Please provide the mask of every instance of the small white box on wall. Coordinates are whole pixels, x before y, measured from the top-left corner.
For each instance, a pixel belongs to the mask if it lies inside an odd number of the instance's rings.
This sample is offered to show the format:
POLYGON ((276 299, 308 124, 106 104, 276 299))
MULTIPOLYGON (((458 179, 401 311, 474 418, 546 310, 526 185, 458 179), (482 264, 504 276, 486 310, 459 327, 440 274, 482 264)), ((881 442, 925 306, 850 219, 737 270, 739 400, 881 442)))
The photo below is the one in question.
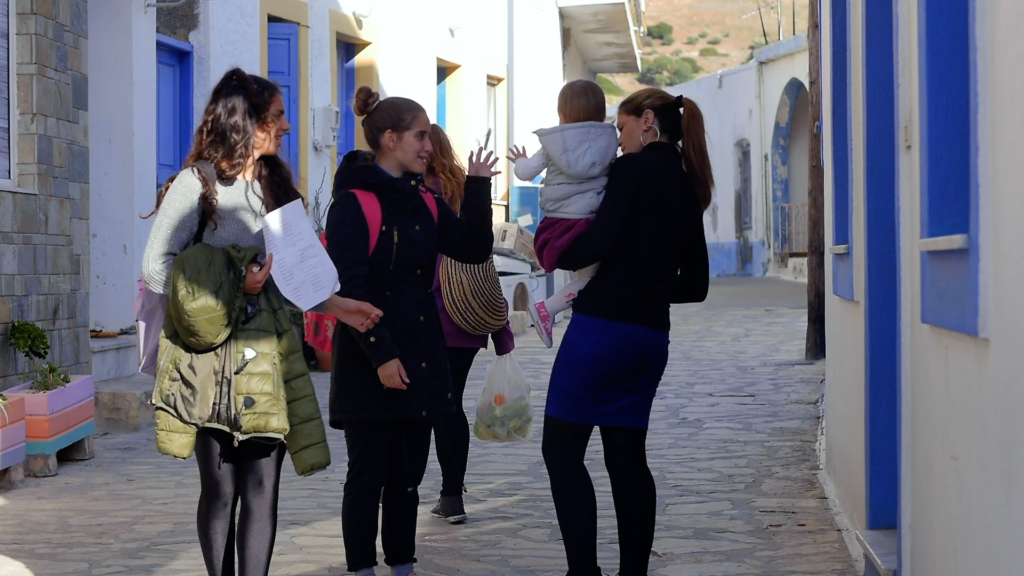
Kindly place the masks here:
POLYGON ((313 114, 313 143, 314 149, 318 151, 328 148, 334 148, 337 144, 337 131, 340 125, 340 110, 332 106, 314 107, 313 114))

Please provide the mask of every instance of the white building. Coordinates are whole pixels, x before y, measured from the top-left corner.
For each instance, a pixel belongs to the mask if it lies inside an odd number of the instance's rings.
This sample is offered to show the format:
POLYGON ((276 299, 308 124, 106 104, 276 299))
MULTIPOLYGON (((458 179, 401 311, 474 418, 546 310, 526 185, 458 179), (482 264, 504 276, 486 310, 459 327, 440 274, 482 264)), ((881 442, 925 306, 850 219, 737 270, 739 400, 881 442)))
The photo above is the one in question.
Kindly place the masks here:
MULTIPOLYGON (((152 221, 139 218, 153 210, 157 186, 180 168, 213 85, 233 66, 264 75, 283 86, 291 128, 282 154, 291 164, 303 193, 329 192, 339 152, 366 146, 350 110, 356 87, 369 84, 386 96, 400 95, 419 101, 446 130, 462 154, 484 144, 502 157, 502 174, 495 182, 494 199, 504 200, 511 186, 503 156, 511 143, 537 147, 534 130, 557 123, 557 94, 565 80, 594 77, 595 73, 637 71, 643 0, 440 0, 432 3, 409 0, 191 0, 157 3, 140 0, 105 0, 89 4, 89 91, 93 117, 106 119, 90 127, 92 194, 91 323, 113 330, 132 325, 142 253, 152 221), (330 108, 340 109, 340 127, 328 121, 330 108)), ((94 348, 94 371, 98 381, 134 372, 134 337, 94 348)))
MULTIPOLYGON (((704 215, 711 276, 754 275, 783 272, 801 276, 806 258, 806 229, 809 153, 808 54, 805 36, 795 36, 757 50, 751 62, 666 89, 673 95, 684 95, 697 103, 704 114, 709 153, 716 183, 711 204, 704 215)), ((608 114, 617 114, 616 107, 611 107, 608 114)))
POLYGON ((1019 191, 1021 156, 1024 151, 1024 82, 1023 3, 981 0, 825 0, 822 8, 827 300, 826 467, 842 507, 868 545, 868 574, 898 569, 900 576, 1021 575, 1024 562, 1024 434, 1021 344, 1024 340, 1024 307, 1020 300, 1024 274, 1015 253, 1024 242, 1024 196, 1019 191))

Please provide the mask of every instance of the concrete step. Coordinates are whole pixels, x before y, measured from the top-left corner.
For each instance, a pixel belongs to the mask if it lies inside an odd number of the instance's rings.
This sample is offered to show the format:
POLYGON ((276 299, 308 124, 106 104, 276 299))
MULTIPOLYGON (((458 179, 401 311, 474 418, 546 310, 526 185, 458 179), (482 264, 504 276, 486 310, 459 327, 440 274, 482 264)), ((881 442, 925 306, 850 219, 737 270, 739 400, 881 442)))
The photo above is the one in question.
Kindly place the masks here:
POLYGON ((857 539, 864 553, 865 559, 865 571, 864 576, 896 576, 898 567, 898 546, 899 540, 897 530, 863 530, 857 532, 857 539))
POLYGON ((154 377, 136 372, 131 376, 95 382, 95 411, 96 433, 118 433, 135 431, 153 425, 155 421, 154 409, 150 402, 154 381, 154 377))
POLYGON ((138 372, 137 336, 132 335, 113 338, 90 338, 90 346, 92 354, 93 378, 96 383, 120 378, 129 377, 138 372))

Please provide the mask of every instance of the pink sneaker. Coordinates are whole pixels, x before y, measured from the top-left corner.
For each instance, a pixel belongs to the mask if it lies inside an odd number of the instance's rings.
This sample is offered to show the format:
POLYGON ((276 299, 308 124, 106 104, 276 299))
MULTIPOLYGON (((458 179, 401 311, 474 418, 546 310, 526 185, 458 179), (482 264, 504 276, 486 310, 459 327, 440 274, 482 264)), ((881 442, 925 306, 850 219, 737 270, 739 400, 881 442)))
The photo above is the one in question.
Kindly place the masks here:
POLYGON ((540 338, 545 345, 549 349, 553 347, 553 319, 548 312, 545 302, 541 301, 531 305, 529 311, 535 328, 540 338))

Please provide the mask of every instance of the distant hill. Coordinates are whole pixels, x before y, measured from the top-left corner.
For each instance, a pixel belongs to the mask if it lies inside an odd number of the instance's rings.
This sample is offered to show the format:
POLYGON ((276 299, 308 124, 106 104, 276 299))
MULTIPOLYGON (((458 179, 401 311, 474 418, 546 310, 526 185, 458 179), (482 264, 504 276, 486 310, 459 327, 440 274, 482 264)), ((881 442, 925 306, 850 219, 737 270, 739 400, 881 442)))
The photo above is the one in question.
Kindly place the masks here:
MULTIPOLYGON (((646 40, 642 58, 645 62, 645 73, 639 76, 648 83, 668 86, 737 66, 749 60, 751 56, 751 46, 764 44, 757 0, 647 0, 645 20, 649 31, 659 37, 667 31, 658 24, 666 24, 671 27, 671 33, 664 39, 656 39, 649 35, 646 40)), ((806 35, 808 19, 808 0, 784 0, 774 2, 761 0, 760 4, 769 43, 779 41, 779 27, 780 5, 784 39, 794 35, 794 10, 796 34, 806 35)), ((624 96, 645 86, 635 74, 618 74, 599 77, 599 82, 605 90, 609 103, 617 103, 624 96)))

